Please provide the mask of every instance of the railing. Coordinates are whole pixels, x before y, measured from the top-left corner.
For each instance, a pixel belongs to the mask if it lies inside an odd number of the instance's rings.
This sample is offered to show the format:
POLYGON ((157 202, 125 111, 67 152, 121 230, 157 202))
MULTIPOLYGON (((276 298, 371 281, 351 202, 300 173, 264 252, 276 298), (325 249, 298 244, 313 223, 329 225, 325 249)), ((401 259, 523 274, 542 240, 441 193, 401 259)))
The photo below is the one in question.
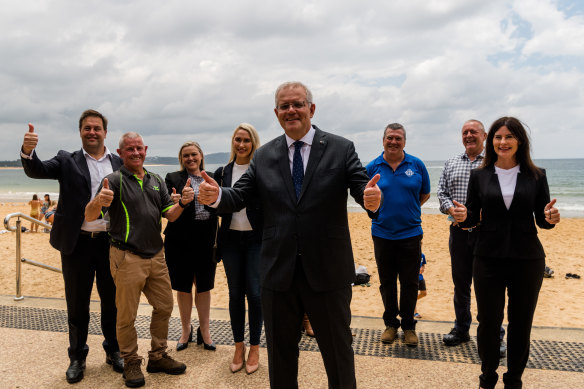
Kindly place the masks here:
POLYGON ((21 264, 25 263, 52 271, 62 273, 61 269, 48 265, 28 259, 22 258, 21 253, 21 247, 22 223, 21 219, 24 219, 50 230, 52 229, 52 225, 45 223, 25 214, 19 212, 6 215, 4 221, 4 225, 7 230, 16 232, 16 275, 16 294, 13 300, 23 300, 24 298, 21 292, 21 264), (17 218, 14 227, 9 225, 12 218, 17 218))

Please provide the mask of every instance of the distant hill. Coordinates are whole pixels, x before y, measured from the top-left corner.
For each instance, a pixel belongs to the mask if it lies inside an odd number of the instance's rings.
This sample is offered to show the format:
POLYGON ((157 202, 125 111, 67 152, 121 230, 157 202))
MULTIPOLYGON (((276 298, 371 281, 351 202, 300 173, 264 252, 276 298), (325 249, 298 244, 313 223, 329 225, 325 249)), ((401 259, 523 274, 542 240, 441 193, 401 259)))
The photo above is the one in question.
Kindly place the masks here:
MULTIPOLYGON (((230 154, 229 152, 223 152, 221 153, 214 153, 205 155, 205 162, 209 164, 225 164, 228 162, 230 154)), ((177 157, 161 157, 155 156, 153 157, 146 157, 145 164, 174 165, 178 165, 177 157)), ((15 160, 13 161, 0 161, 0 167, 22 167, 21 160, 15 160)))
MULTIPOLYGON (((228 162, 230 154, 229 152, 223 152, 221 153, 214 153, 205 155, 205 162, 208 164, 225 164, 228 162)), ((152 157, 146 157, 145 164, 175 165, 178 165, 178 161, 177 157, 161 157, 156 156, 152 157)))

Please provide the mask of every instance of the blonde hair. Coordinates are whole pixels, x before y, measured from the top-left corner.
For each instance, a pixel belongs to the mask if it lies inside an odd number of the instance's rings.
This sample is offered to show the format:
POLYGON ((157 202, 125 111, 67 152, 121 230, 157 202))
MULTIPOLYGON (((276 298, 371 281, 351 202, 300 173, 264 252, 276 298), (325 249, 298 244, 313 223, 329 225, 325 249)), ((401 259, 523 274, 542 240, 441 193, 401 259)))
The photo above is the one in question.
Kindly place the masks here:
POLYGON ((204 154, 200 146, 197 142, 193 141, 188 141, 183 144, 179 150, 178 157, 181 170, 184 170, 185 168, 183 164, 182 157, 182 150, 187 147, 194 146, 198 151, 201 155, 201 162, 199 168, 200 172, 204 170, 204 154))
POLYGON ((230 154, 229 163, 236 159, 236 154, 233 143, 237 132, 241 130, 247 131, 250 136, 252 144, 252 149, 250 153, 250 159, 252 158, 254 153, 260 146, 260 140, 259 135, 257 131, 254 126, 248 123, 240 123, 235 129, 232 136, 231 141, 231 150, 230 154))

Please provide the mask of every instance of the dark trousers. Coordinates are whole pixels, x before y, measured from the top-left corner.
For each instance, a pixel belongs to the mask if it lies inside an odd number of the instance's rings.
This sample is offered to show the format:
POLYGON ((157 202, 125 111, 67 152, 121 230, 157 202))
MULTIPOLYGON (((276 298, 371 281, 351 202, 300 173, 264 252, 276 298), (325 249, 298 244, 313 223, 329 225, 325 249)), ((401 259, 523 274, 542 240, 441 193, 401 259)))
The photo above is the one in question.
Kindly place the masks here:
POLYGON ((497 369, 499 365, 499 342, 500 330, 504 315, 505 299, 506 291, 508 296, 507 361, 508 369, 502 378, 506 389, 514 389, 522 387, 521 377, 527 363, 529 355, 531 327, 540 289, 542 284, 545 263, 544 259, 521 260, 477 257, 474 261, 473 274, 478 313, 477 345, 482 364, 481 368, 480 385, 486 389, 494 388, 498 379, 497 369))
POLYGON ((421 245, 422 235, 399 240, 390 240, 373 236, 374 249, 380 281, 380 292, 385 310, 383 315, 384 325, 405 330, 414 330, 415 326, 414 314, 417 300, 419 275, 421 256, 421 245), (398 277, 400 282, 399 305, 398 304, 397 281, 398 277), (397 317, 399 313, 401 322, 397 317))
POLYGON ((454 327, 461 332, 468 332, 472 321, 471 308, 471 293, 473 260, 473 250, 477 232, 467 232, 469 231, 450 225, 449 249, 451 258, 451 266, 452 278, 454 286, 454 298, 455 322, 454 327))
POLYGON ((245 299, 247 295, 250 337, 250 345, 259 345, 263 321, 261 305, 260 262, 260 255, 261 243, 255 239, 253 231, 241 231, 229 230, 221 245, 221 250, 229 291, 229 310, 234 342, 244 342, 245 316, 245 299))
POLYGON ((262 288, 262 303, 265 319, 265 330, 267 342, 270 385, 272 389, 297 388, 298 362, 299 353, 298 344, 300 340, 303 316, 306 311, 311 323, 323 360, 328 379, 328 388, 356 388, 356 382, 350 325, 351 317, 350 304, 352 296, 351 285, 335 290, 315 293, 309 286, 301 266, 297 266, 294 279, 290 290, 283 292, 262 288))
POLYGON ((104 336, 103 347, 107 353, 114 352, 119 350, 116 334, 116 318, 117 312, 115 302, 116 289, 110 272, 109 257, 109 243, 107 234, 103 234, 95 238, 85 235, 80 235, 75 248, 70 255, 61 254, 68 318, 69 336, 69 346, 68 353, 71 360, 84 360, 88 354, 89 348, 87 344, 89 318, 90 320, 89 308, 94 279, 96 279, 97 287, 101 302, 101 328, 104 336))

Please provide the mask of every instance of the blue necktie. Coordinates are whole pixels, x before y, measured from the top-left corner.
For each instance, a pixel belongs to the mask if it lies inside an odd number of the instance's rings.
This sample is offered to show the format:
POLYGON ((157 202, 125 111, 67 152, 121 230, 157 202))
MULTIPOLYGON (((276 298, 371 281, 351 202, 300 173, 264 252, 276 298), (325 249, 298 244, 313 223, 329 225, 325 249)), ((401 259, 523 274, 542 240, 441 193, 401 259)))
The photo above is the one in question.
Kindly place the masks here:
POLYGON ((294 144, 295 149, 293 159, 293 165, 292 174, 294 186, 297 198, 298 199, 301 191, 304 175, 304 168, 301 153, 300 154, 301 149, 305 142, 300 141, 296 141, 292 144, 294 144))

